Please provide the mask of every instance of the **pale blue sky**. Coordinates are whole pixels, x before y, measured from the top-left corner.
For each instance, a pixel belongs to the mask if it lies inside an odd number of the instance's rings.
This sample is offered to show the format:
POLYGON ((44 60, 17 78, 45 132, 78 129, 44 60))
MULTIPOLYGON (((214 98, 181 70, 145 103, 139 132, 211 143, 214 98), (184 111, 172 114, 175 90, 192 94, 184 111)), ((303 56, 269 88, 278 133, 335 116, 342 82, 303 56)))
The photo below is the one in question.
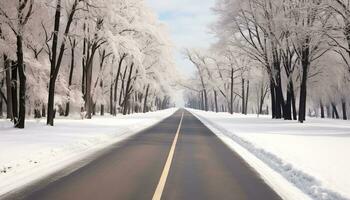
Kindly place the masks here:
POLYGON ((156 12, 160 20, 168 26, 171 33, 171 37, 173 42, 176 47, 176 60, 180 70, 189 75, 192 74, 194 69, 191 63, 185 59, 181 52, 182 52, 184 48, 196 48, 207 47, 214 41, 214 37, 210 33, 208 26, 214 21, 215 17, 211 10, 216 0, 146 0, 149 2, 149 6, 156 12))

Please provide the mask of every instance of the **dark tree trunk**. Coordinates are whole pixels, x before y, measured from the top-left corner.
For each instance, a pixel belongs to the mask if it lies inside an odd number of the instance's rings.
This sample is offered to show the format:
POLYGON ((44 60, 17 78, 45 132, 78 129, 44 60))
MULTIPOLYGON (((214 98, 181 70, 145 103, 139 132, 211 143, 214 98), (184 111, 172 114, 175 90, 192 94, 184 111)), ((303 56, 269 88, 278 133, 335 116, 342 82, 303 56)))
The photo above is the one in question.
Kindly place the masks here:
POLYGON ((332 113, 331 110, 329 103, 326 107, 327 113, 327 118, 331 118, 332 117, 332 113))
POLYGON ((276 116, 276 100, 275 89, 275 85, 273 79, 271 79, 270 82, 270 89, 271 101, 272 117, 274 119, 278 118, 276 116))
POLYGON ((19 106, 18 123, 16 124, 16 128, 21 128, 22 130, 25 126, 26 106, 26 81, 25 68, 23 54, 23 40, 21 35, 17 35, 17 63, 19 78, 19 106))
POLYGON ((345 99, 342 99, 342 108, 343 120, 347 120, 347 108, 345 99))
POLYGON ((233 114, 233 102, 234 100, 233 97, 234 99, 233 95, 234 79, 234 71, 235 70, 231 69, 231 82, 230 91, 231 89, 230 96, 230 104, 229 108, 230 110, 230 114, 233 114))
POLYGON ((287 89, 287 97, 286 102, 284 106, 283 112, 283 116, 285 120, 292 120, 292 92, 291 83, 289 82, 287 89))
POLYGON ((249 95, 249 91, 250 87, 249 89, 250 85, 249 87, 250 84, 248 79, 247 82, 247 87, 245 101, 245 108, 244 106, 245 110, 244 114, 246 114, 247 116, 248 110, 248 105, 249 95))
POLYGON ((217 96, 217 92, 218 91, 214 90, 214 96, 215 108, 215 112, 219 112, 218 107, 218 101, 217 96))
POLYGON ((93 59, 94 57, 93 52, 88 60, 86 74, 86 86, 85 103, 85 109, 87 113, 86 116, 87 119, 91 119, 92 117, 92 109, 93 105, 91 93, 92 81, 92 77, 93 63, 93 59))
POLYGON ((134 65, 134 63, 132 63, 130 67, 129 74, 125 90, 125 94, 123 106, 123 115, 126 115, 128 112, 128 108, 130 104, 129 105, 130 90, 132 74, 134 65))
POLYGON ((42 117, 46 117, 46 109, 45 105, 42 105, 42 117))
POLYGON ((293 82, 290 82, 291 92, 291 100, 292 106, 293 116, 293 120, 297 120, 297 115, 296 102, 294 89, 294 85, 293 82))
POLYGON ((241 105, 242 109, 241 107, 242 114, 245 114, 245 79, 242 79, 242 95, 241 93, 242 97, 242 103, 241 105))
POLYGON ((113 113, 113 83, 111 80, 110 89, 110 97, 109 102, 110 100, 109 105, 109 109, 111 116, 113 113))
POLYGON ((309 63, 310 50, 308 45, 309 43, 309 39, 306 39, 304 46, 303 46, 301 63, 302 65, 302 77, 300 89, 299 111, 299 122, 301 122, 301 123, 305 121, 306 110, 307 90, 307 81, 308 73, 310 62, 309 63))
POLYGON ((3 116, 3 100, 4 99, 0 98, 0 118, 4 117, 3 116))
POLYGON ((58 54, 58 37, 60 29, 61 6, 61 0, 57 0, 56 9, 55 7, 54 28, 52 40, 52 48, 51 52, 52 52, 50 63, 51 64, 50 69, 49 92, 48 99, 48 103, 47 124, 53 126, 54 124, 54 115, 55 117, 54 103, 55 85, 56 81, 59 71, 64 54, 66 42, 66 37, 68 37, 69 30, 72 23, 76 8, 79 2, 78 0, 74 0, 73 4, 68 17, 67 22, 64 33, 64 38, 62 42, 58 54))
POLYGON ((144 113, 148 112, 147 103, 148 96, 150 84, 148 84, 146 90, 145 97, 144 98, 143 113, 144 113))
POLYGON ((13 110, 12 112, 13 106, 12 94, 11 77, 11 67, 10 60, 6 57, 8 56, 4 55, 4 62, 6 73, 5 72, 6 78, 6 88, 7 106, 6 108, 7 112, 7 119, 13 119, 13 110))
POLYGON ((205 88, 203 91, 204 99, 205 112, 206 111, 210 110, 209 109, 208 104, 208 98, 207 91, 205 88))
MULTIPOLYGON (((113 115, 116 115, 117 98, 117 97, 118 91, 117 93, 119 78, 121 72, 122 64, 123 66, 123 61, 126 57, 126 54, 123 54, 120 59, 118 63, 118 68, 114 84, 114 96, 113 111, 113 115)), ((126 71, 126 67, 125 70, 124 75, 126 71)), ((124 76, 125 78, 125 75, 124 76)))
POLYGON ((332 108, 333 112, 332 116, 333 114, 333 118, 339 119, 340 118, 339 115, 336 105, 333 103, 331 103, 332 108))
POLYGON ((100 115, 103 116, 104 116, 104 105, 102 103, 100 106, 100 115))
MULTIPOLYGON (((72 43, 71 41, 71 58, 70 69, 69 76, 68 87, 70 91, 71 89, 71 87, 73 78, 75 63, 75 53, 76 39, 74 39, 72 43)), ((66 104, 65 116, 69 116, 70 108, 70 100, 68 100, 68 102, 66 104)))
POLYGON ((18 76, 17 67, 18 69, 17 64, 14 63, 16 62, 12 62, 12 73, 11 71, 12 78, 11 80, 12 84, 11 83, 12 90, 11 88, 12 95, 11 93, 12 99, 12 108, 14 121, 13 121, 15 125, 17 124, 18 120, 18 96, 17 87, 18 81, 17 74, 18 76))
POLYGON ((321 118, 325 118, 324 106, 322 100, 320 100, 320 106, 321 118))

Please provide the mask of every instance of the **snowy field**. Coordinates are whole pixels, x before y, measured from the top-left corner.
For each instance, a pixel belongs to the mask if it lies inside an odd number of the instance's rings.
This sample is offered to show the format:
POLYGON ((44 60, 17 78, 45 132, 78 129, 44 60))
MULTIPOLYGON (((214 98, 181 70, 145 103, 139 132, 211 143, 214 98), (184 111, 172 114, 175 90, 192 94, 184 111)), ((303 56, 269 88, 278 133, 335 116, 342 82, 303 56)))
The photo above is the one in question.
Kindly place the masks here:
POLYGON ((296 122, 280 120, 272 120, 267 116, 262 116, 250 115, 246 116, 238 114, 231 115, 227 113, 215 113, 188 109, 194 114, 226 143, 244 158, 262 177, 266 182, 276 189, 279 194, 287 199, 350 199, 350 162, 349 158, 350 150, 350 122, 346 121, 326 119, 307 119, 306 123, 300 124, 296 122))
POLYGON ((14 129, 11 122, 4 120, 0 120, 0 196, 14 189, 25 185, 33 181, 48 175, 98 151, 109 145, 122 140, 141 130, 151 126, 174 113, 177 109, 173 108, 167 110, 142 114, 134 114, 125 116, 109 117, 96 117, 91 120, 65 119, 56 119, 54 127, 45 126, 45 120, 40 121, 28 120, 26 129, 22 130, 14 129))

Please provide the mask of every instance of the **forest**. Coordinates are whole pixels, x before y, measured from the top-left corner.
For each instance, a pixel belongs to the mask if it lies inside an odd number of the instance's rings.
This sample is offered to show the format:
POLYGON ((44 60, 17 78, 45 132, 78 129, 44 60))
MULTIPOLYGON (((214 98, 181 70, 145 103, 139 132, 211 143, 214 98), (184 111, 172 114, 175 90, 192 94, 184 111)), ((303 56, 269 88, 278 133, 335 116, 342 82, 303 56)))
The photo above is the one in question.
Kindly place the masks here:
POLYGON ((0 117, 11 119, 17 128, 24 128, 26 117, 42 118, 46 117, 48 125, 53 126, 55 117, 60 116, 81 115, 81 117, 89 119, 93 116, 108 113, 112 115, 157 110, 171 106, 170 95, 176 82, 177 73, 174 62, 172 45, 166 28, 144 1, 134 0, 124 0, 120 1, 110 0, 0 0, 0 117))
POLYGON ((196 67, 196 75, 186 87, 186 105, 189 107, 209 111, 239 113, 271 114, 272 118, 279 119, 305 121, 306 116, 342 119, 347 120, 349 115, 350 47, 350 1, 346 0, 217 0, 213 10, 216 16, 216 20, 209 28, 218 40, 208 48, 189 48, 183 53, 196 67))

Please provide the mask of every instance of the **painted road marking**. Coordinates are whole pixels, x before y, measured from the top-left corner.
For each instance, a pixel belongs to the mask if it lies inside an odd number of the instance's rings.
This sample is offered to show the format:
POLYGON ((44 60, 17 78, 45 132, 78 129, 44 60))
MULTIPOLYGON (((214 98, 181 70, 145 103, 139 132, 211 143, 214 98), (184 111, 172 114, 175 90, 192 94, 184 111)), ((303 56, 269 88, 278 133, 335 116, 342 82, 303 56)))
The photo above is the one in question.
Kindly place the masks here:
POLYGON ((174 139, 164 168, 158 184, 154 194, 152 200, 160 200, 164 189, 165 185, 170 169, 175 151, 175 149, 177 142, 178 138, 182 123, 184 113, 182 111, 182 113, 179 125, 174 139))

